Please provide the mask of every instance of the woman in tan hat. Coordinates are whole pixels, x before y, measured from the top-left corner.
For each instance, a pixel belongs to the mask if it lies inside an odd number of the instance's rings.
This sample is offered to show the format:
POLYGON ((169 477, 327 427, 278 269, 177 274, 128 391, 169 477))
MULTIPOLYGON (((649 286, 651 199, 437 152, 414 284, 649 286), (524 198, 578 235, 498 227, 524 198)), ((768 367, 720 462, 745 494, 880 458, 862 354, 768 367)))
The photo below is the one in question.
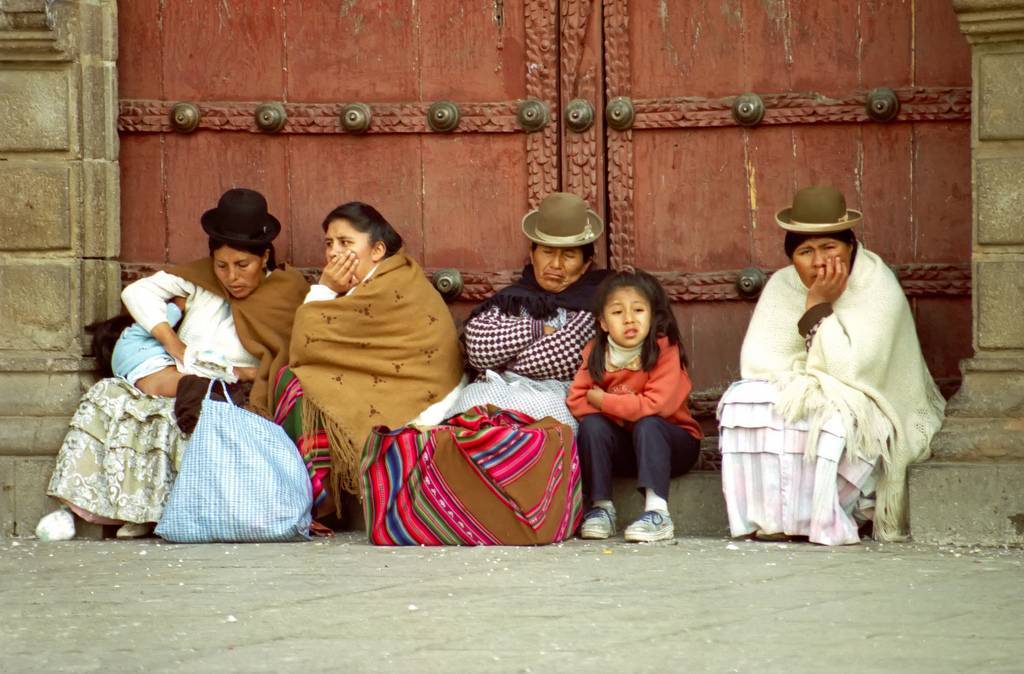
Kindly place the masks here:
POLYGON ((474 309, 465 327, 465 344, 468 362, 477 372, 475 381, 465 388, 450 413, 460 413, 474 406, 489 404, 522 412, 538 419, 549 416, 576 429, 577 424, 565 404, 567 390, 580 363, 583 348, 594 335, 594 319, 590 306, 597 286, 609 272, 593 268, 594 242, 603 234, 604 224, 579 196, 566 193, 553 193, 544 198, 538 208, 527 213, 522 222, 523 235, 531 242, 530 259, 517 283, 505 288, 474 309))
POLYGON ((857 241, 853 228, 861 222, 861 212, 847 209, 842 194, 832 187, 816 186, 798 191, 791 207, 777 212, 776 221, 786 232, 785 249, 793 264, 773 274, 759 299, 740 354, 742 379, 729 389, 718 406, 723 485, 732 536, 750 535, 769 540, 798 536, 826 545, 858 543, 860 529, 873 520, 874 536, 881 540, 895 540, 907 535, 906 466, 928 457, 930 440, 941 424, 945 404, 923 359, 910 308, 896 277, 883 261, 857 241))

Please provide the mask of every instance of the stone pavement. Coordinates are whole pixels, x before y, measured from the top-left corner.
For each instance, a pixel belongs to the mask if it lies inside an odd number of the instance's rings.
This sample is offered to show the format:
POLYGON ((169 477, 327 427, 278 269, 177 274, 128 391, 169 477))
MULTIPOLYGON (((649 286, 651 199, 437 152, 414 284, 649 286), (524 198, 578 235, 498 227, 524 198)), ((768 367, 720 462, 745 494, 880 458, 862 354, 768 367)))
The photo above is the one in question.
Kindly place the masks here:
POLYGON ((43 544, 33 540, 0 540, 0 671, 335 672, 648 672, 899 671, 903 672, 1024 671, 1024 551, 871 543, 837 550, 803 544, 771 544, 712 538, 680 538, 668 544, 636 545, 576 541, 542 548, 373 548, 357 534, 342 534, 332 540, 280 545, 170 545, 157 539, 43 544))

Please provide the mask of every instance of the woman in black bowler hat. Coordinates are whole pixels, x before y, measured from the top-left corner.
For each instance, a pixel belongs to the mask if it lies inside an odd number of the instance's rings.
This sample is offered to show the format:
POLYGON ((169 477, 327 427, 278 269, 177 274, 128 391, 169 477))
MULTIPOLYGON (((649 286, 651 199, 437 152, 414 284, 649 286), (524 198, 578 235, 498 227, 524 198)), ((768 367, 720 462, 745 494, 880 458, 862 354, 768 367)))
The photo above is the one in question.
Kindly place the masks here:
POLYGON ((84 395, 59 454, 48 492, 82 518, 99 524, 122 524, 117 536, 127 538, 147 534, 158 519, 176 475, 175 465, 207 389, 207 376, 251 384, 248 408, 267 417, 271 412, 271 378, 287 361, 294 314, 309 288, 300 273, 276 264, 273 242, 281 230, 281 223, 268 212, 266 199, 253 189, 235 188, 223 193, 216 207, 202 213, 201 224, 209 239, 209 256, 138 280, 124 289, 121 298, 136 324, 126 331, 113 351, 113 370, 118 376, 101 380, 84 395))

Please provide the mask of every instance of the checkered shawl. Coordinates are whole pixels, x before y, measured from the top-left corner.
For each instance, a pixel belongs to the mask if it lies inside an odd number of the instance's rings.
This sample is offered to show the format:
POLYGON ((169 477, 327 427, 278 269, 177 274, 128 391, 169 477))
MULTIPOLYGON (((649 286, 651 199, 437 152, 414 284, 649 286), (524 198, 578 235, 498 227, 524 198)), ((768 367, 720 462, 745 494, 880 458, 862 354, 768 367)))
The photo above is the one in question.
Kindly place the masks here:
POLYGON ((465 326, 466 355, 471 366, 478 370, 511 371, 534 380, 554 379, 571 382, 580 364, 582 349, 594 334, 594 315, 587 311, 570 312, 565 326, 550 335, 544 335, 544 321, 530 317, 525 310, 518 316, 509 316, 496 306, 471 319, 465 326))
POLYGON ((592 309, 591 305, 598 286, 611 272, 605 269, 589 268, 582 276, 561 292, 555 293, 546 290, 537 282, 533 264, 526 264, 518 280, 513 284, 502 289, 473 309, 468 318, 472 319, 496 307, 509 316, 518 316, 524 312, 535 319, 548 320, 561 309, 571 312, 592 309))

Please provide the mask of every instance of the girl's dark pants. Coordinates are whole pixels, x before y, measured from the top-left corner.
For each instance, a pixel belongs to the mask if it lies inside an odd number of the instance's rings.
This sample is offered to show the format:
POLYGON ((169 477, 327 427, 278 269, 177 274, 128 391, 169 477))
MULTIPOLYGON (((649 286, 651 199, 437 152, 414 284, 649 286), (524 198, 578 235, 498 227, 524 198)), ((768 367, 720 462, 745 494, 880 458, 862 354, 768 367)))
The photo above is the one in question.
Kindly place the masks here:
POLYGON ((620 426, 603 414, 589 414, 580 421, 578 435, 578 449, 581 461, 584 495, 591 501, 612 499, 612 475, 636 476, 638 489, 652 488, 659 497, 667 500, 671 478, 684 474, 692 468, 698 458, 700 441, 681 428, 658 416, 645 417, 636 422, 631 430, 620 426))

